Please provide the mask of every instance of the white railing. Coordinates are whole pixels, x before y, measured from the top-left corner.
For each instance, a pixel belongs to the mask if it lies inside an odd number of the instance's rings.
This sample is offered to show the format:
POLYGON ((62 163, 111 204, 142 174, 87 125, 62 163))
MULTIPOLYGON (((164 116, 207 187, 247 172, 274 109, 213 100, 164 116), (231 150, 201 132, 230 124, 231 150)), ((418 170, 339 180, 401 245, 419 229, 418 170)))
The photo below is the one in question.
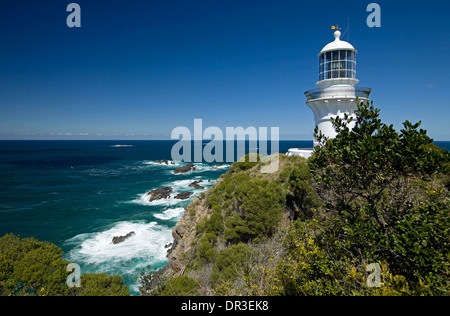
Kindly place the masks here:
POLYGON ((305 92, 305 95, 308 101, 325 98, 359 98, 368 99, 370 94, 373 90, 371 88, 363 87, 345 87, 339 86, 341 87, 331 87, 319 89, 315 89, 305 92))

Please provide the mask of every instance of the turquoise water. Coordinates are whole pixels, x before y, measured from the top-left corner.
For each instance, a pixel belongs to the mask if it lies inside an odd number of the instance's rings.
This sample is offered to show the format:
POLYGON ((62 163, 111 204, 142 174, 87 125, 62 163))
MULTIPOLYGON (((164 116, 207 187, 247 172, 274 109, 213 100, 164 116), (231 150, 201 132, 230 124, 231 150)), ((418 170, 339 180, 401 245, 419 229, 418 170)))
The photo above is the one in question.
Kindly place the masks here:
MULTIPOLYGON (((157 160, 170 159, 171 149, 175 142, 168 141, 0 141, 0 236, 9 233, 51 242, 62 248, 66 259, 80 265, 82 272, 117 274, 122 276, 134 295, 138 295, 138 283, 136 277, 144 267, 160 268, 167 264, 166 245, 172 242, 171 230, 184 213, 184 209, 190 201, 202 191, 188 186, 191 182, 202 180, 206 190, 229 167, 203 163, 196 164, 197 170, 186 174, 175 175, 171 172, 184 163, 169 166, 157 164, 157 160), (146 193, 161 186, 169 186, 175 188, 171 198, 150 203, 145 197, 146 193), (133 231, 135 235, 117 246, 111 243, 113 236, 123 236, 133 231), (195 193, 189 200, 181 201, 173 198, 175 194, 189 190, 195 193)), ((312 148, 312 142, 287 142, 280 142, 280 152, 285 152, 290 148, 312 148)), ((436 144, 449 149, 450 142, 436 144)))

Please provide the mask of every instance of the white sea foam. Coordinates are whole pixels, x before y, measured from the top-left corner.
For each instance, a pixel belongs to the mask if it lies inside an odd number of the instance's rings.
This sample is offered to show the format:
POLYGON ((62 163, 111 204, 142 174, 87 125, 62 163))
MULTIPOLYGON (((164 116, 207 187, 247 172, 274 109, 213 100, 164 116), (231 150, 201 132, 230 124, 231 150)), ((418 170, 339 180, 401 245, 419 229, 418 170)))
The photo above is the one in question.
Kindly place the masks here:
POLYGON ((155 214, 154 216, 159 219, 162 220, 168 220, 177 219, 181 218, 185 211, 185 208, 171 208, 173 209, 168 209, 164 211, 160 214, 155 214))
MULTIPOLYGON (((188 179, 186 180, 177 180, 168 184, 168 186, 172 187, 174 190, 174 192, 177 192, 184 189, 192 189, 193 190, 195 188, 189 187, 189 184, 193 183, 194 181, 198 181, 200 180, 188 179)), ((183 190, 185 191, 187 190, 183 190)))
POLYGON ((174 198, 174 194, 172 193, 169 198, 165 199, 161 199, 155 200, 150 202, 148 192, 146 193, 141 194, 136 198, 130 202, 145 206, 161 206, 161 205, 165 206, 169 206, 174 205, 181 202, 183 200, 175 199, 174 198))
MULTIPOLYGON (((228 164, 218 164, 214 165, 203 163, 194 163, 195 170, 191 170, 187 172, 175 174, 173 170, 171 173, 177 175, 184 175, 189 174, 202 172, 209 171, 221 170, 229 168, 231 166, 228 164)), ((185 165, 187 164, 182 164, 185 165)))
POLYGON ((190 198, 186 200, 177 199, 174 197, 183 191, 174 191, 168 198, 155 200, 150 202, 149 197, 146 193, 140 195, 135 199, 131 201, 133 203, 145 206, 173 206, 182 202, 184 202, 193 198, 200 194, 201 191, 196 189, 192 189, 194 190, 184 190, 184 192, 188 191, 192 191, 193 193, 190 197, 190 198))
POLYGON ((218 164, 214 165, 203 163, 195 163, 196 170, 194 171, 198 172, 211 171, 227 169, 231 166, 228 164, 218 164))
POLYGON ((215 165, 212 165, 214 166, 208 165, 207 165, 203 168, 208 171, 219 170, 227 169, 231 166, 228 164, 219 164, 215 165))
POLYGON ((134 145, 118 144, 116 145, 112 145, 109 147, 116 148, 125 148, 134 147, 134 145))
POLYGON ((122 264, 130 261, 134 259, 146 259, 146 261, 152 263, 166 261, 166 251, 165 246, 173 241, 170 228, 159 225, 155 222, 148 223, 142 222, 120 222, 110 229, 102 232, 83 234, 74 237, 67 242, 69 244, 78 245, 67 254, 72 262, 79 262, 87 264, 102 265, 101 271, 107 272, 108 268, 113 269, 115 265, 122 264), (131 232, 136 233, 120 244, 112 244, 112 238, 118 236, 125 236, 131 232))
POLYGON ((172 167, 177 167, 181 165, 181 162, 179 162, 168 160, 168 164, 163 163, 159 161, 143 161, 142 164, 146 165, 155 166, 172 167))

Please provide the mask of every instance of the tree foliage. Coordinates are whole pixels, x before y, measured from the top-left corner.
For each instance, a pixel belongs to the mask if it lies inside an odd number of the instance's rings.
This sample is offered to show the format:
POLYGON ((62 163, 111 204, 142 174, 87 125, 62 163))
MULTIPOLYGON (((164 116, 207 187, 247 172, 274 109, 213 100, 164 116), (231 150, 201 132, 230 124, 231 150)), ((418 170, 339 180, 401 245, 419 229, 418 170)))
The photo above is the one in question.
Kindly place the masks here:
POLYGON ((82 296, 118 296, 129 295, 129 288, 123 284, 123 279, 119 276, 108 276, 104 274, 83 274, 81 277, 81 288, 70 288, 66 283, 69 273, 67 270, 68 261, 64 260, 62 250, 54 244, 39 241, 33 238, 21 238, 12 234, 8 234, 0 238, 0 295, 9 296, 18 295, 20 296, 25 295, 38 296, 42 295, 55 296, 67 296, 71 295, 82 296))
POLYGON ((315 176, 317 192, 324 203, 324 212, 322 216, 326 223, 327 228, 320 236, 321 247, 335 254, 336 260, 351 259, 357 258, 361 266, 370 262, 386 262, 393 274, 405 277, 414 293, 423 292, 425 288, 432 294, 448 293, 448 249, 449 206, 448 193, 441 182, 437 181, 439 174, 448 173, 449 154, 446 150, 429 149, 432 141, 420 127, 420 123, 414 124, 406 121, 402 130, 398 133, 392 125, 388 126, 379 119, 379 110, 368 104, 360 103, 356 115, 356 125, 351 131, 347 126, 348 116, 344 120, 337 118, 333 122, 338 134, 336 138, 328 141, 320 135, 316 135, 323 145, 317 148, 311 160, 312 171, 315 176))
POLYGON ((225 282, 229 281, 232 282, 239 276, 239 272, 247 266, 247 261, 250 256, 252 249, 245 244, 239 243, 223 250, 219 253, 216 261, 213 267, 211 276, 213 285, 221 282, 225 282))
POLYGON ((80 288, 74 288, 73 294, 76 296, 129 296, 130 292, 128 287, 124 285, 123 279, 118 275, 111 276, 101 273, 99 274, 83 274, 81 277, 81 284, 80 288))
POLYGON ((44 293, 47 295, 68 295, 69 289, 65 283, 68 274, 66 271, 67 261, 62 259, 62 250, 54 245, 46 242, 41 242, 33 238, 20 239, 19 237, 9 234, 0 238, 0 295, 37 295, 44 293))

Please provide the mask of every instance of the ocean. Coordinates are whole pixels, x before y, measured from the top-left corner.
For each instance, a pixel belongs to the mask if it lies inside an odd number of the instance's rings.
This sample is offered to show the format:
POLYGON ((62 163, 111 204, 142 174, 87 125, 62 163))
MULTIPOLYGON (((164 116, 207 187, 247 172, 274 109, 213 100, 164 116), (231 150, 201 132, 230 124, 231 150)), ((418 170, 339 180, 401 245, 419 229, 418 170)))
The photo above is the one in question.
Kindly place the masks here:
MULTIPOLYGON (((52 242, 63 250, 65 259, 80 265, 82 273, 95 273, 120 274, 130 288, 132 295, 138 295, 138 276, 145 267, 151 265, 152 269, 158 269, 167 264, 167 245, 173 241, 171 232, 173 227, 184 214, 184 209, 192 199, 213 185, 214 181, 230 167, 216 163, 195 163, 197 169, 186 174, 173 174, 174 169, 186 163, 162 164, 158 160, 171 160, 171 150, 175 141, 0 141, 0 236, 10 233, 24 237, 34 237, 39 240, 52 242), (145 194, 154 189, 167 186, 172 187, 174 191, 170 198, 149 202, 145 194), (126 235, 131 232, 136 233, 124 242, 116 245, 112 243, 113 237, 126 235), (180 200, 173 198, 176 194, 187 191, 195 192, 189 200, 180 200), (188 185, 194 181, 200 181, 204 189, 194 189, 188 185)), ((290 148, 312 148, 312 141, 280 141, 279 152, 286 152, 290 148)), ((439 146, 449 150, 450 142, 435 142, 439 146)))

